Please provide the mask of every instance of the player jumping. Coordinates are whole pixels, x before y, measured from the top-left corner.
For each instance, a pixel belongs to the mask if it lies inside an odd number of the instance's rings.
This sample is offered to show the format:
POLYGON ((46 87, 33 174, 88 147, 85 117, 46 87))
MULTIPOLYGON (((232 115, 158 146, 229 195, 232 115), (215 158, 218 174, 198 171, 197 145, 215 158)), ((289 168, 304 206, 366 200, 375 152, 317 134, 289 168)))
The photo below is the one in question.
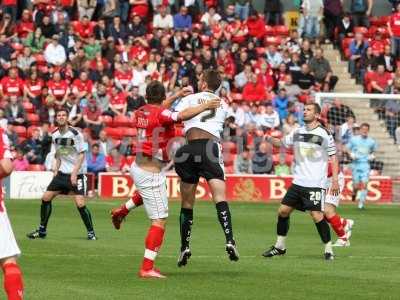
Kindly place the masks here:
POLYGON ((359 201, 358 206, 359 209, 363 209, 364 207, 368 191, 367 190, 367 185, 369 180, 370 166, 369 161, 374 159, 373 151, 374 153, 377 149, 377 145, 374 139, 368 137, 369 130, 370 126, 367 122, 360 125, 360 135, 354 136, 352 137, 347 145, 347 149, 350 155, 353 160, 351 165, 353 181, 353 193, 352 200, 355 201, 357 197, 359 201))
POLYGON ((135 163, 131 165, 131 173, 136 187, 143 201, 144 206, 148 216, 151 221, 151 226, 146 237, 144 258, 139 273, 139 277, 146 278, 166 278, 158 270, 154 268, 154 261, 162 244, 165 230, 165 226, 168 215, 168 202, 166 186, 166 178, 165 174, 162 170, 164 162, 168 160, 167 149, 169 140, 174 137, 175 133, 174 124, 179 121, 189 119, 207 110, 214 109, 221 105, 220 100, 215 98, 205 103, 174 113, 162 106, 162 103, 165 98, 165 89, 162 83, 153 80, 146 88, 146 98, 148 104, 137 110, 135 114, 136 124, 138 131, 138 143, 135 163))
POLYGON ((91 214, 85 203, 85 196, 87 191, 86 162, 83 134, 76 129, 68 125, 68 111, 62 107, 56 114, 56 120, 58 127, 52 134, 52 150, 55 153, 54 176, 42 198, 40 214, 40 224, 38 229, 28 234, 27 237, 31 239, 44 238, 47 236, 47 226, 52 210, 52 200, 59 194, 71 194, 75 195, 75 203, 85 226, 87 230, 87 240, 96 240, 91 214))
MULTIPOLYGON (((209 112, 205 112, 191 119, 184 122, 184 130, 186 134, 187 144, 178 149, 175 156, 175 170, 181 179, 180 186, 182 201, 180 216, 181 252, 177 262, 179 267, 186 265, 188 260, 191 256, 191 251, 189 245, 192 230, 193 218, 193 211, 196 190, 200 176, 206 179, 210 188, 216 207, 218 218, 226 238, 226 250, 231 261, 237 261, 239 256, 233 235, 231 216, 228 204, 225 198, 225 177, 222 153, 221 152, 222 148, 219 142, 227 114, 227 104, 221 101, 221 106, 209 112)), ((218 71, 212 70, 205 70, 201 76, 198 85, 202 92, 192 95, 186 97, 181 100, 175 109, 181 111, 188 107, 192 107, 216 97, 215 92, 221 85, 221 79, 218 71)))
POLYGON ((304 111, 304 119, 305 125, 295 130, 286 136, 281 140, 277 138, 271 137, 266 138, 276 147, 284 146, 287 147, 294 146, 295 160, 293 182, 284 197, 278 210, 277 233, 277 240, 274 246, 263 253, 263 257, 271 257, 286 254, 286 246, 285 242, 289 228, 289 219, 292 212, 296 209, 303 211, 310 211, 311 216, 314 221, 321 239, 325 246, 324 253, 324 259, 329 260, 334 259, 329 225, 324 217, 324 209, 325 187, 327 179, 327 166, 329 158, 332 162, 332 182, 330 191, 332 195, 336 196, 339 192, 338 173, 338 164, 336 154, 336 148, 333 137, 328 130, 321 126, 318 120, 321 112, 321 108, 317 103, 305 104, 304 111))
MULTIPOLYGON (((0 265, 3 271, 4 277, 4 288, 8 298, 8 300, 23 300, 23 289, 24 291, 22 273, 17 263, 17 258, 21 253, 14 236, 3 200, 3 194, 0 187, 0 265)), ((0 129, 0 155, 1 179, 9 175, 12 170, 12 164, 10 160, 12 156, 8 149, 9 144, 7 135, 4 133, 3 129, 0 129)))
POLYGON ((324 214, 326 219, 333 229, 338 237, 338 239, 333 246, 338 247, 343 247, 350 246, 350 240, 353 224, 354 226, 354 221, 350 219, 345 219, 340 216, 336 211, 340 201, 340 194, 344 188, 344 177, 342 172, 339 172, 338 176, 339 186, 340 190, 338 195, 333 195, 330 190, 332 183, 332 165, 330 162, 328 165, 328 172, 326 186, 327 194, 325 200, 325 205, 324 214))

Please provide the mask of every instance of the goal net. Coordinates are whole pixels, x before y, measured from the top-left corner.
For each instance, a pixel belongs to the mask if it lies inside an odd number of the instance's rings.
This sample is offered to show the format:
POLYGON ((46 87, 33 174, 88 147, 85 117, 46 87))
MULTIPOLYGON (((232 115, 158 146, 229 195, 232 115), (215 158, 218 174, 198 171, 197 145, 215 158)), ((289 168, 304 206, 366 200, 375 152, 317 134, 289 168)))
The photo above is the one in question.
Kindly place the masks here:
POLYGON ((400 128, 400 94, 376 94, 354 93, 317 93, 314 101, 321 105, 322 111, 321 118, 327 127, 333 132, 337 146, 339 160, 344 174, 349 176, 348 185, 351 190, 352 160, 348 146, 349 140, 360 132, 360 125, 367 123, 370 125, 369 136, 376 141, 378 146, 374 154, 370 161, 371 172, 370 173, 371 179, 368 186, 370 200, 383 201, 392 202, 388 200, 400 201, 400 128))

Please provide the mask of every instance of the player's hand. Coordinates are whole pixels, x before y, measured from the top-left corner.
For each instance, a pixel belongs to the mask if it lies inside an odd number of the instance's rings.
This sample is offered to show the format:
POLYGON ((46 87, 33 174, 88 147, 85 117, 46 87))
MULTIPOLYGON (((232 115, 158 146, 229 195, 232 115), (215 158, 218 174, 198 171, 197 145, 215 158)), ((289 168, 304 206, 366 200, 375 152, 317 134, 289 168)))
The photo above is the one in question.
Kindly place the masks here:
POLYGON ((340 191, 340 189, 338 181, 333 181, 331 186, 329 192, 331 195, 335 196, 339 195, 340 191))
POLYGON ((71 182, 73 186, 76 186, 77 184, 77 174, 74 172, 72 172, 71 177, 71 182))
POLYGON ((187 86, 183 88, 179 91, 179 96, 182 97, 184 97, 193 93, 194 91, 192 87, 191 86, 187 86))
POLYGON ((206 105, 207 109, 215 109, 219 108, 221 104, 221 100, 217 98, 213 99, 210 99, 212 100, 206 102, 206 105))

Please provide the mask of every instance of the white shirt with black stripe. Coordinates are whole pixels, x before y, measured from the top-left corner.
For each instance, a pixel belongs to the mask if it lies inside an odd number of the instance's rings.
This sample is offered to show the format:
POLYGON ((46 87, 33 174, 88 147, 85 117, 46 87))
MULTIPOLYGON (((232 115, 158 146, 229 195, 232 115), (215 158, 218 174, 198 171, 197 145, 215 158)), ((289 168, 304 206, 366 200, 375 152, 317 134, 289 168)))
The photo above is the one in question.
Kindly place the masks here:
POLYGON ((325 188, 327 177, 327 171, 329 156, 332 156, 336 154, 336 148, 334 140, 331 134, 326 128, 319 126, 313 129, 309 129, 305 126, 301 126, 293 131, 282 140, 285 147, 289 147, 293 146, 295 162, 294 160, 293 184, 294 184, 304 187, 316 187, 325 188))
MULTIPOLYGON (((52 134, 52 151, 61 161, 59 171, 65 174, 71 174, 74 168, 77 163, 79 154, 86 151, 84 144, 84 139, 82 133, 76 129, 72 127, 68 127, 68 130, 62 134, 59 129, 55 130, 52 134)), ((87 171, 87 164, 85 158, 78 173, 79 174, 85 174, 87 171)))

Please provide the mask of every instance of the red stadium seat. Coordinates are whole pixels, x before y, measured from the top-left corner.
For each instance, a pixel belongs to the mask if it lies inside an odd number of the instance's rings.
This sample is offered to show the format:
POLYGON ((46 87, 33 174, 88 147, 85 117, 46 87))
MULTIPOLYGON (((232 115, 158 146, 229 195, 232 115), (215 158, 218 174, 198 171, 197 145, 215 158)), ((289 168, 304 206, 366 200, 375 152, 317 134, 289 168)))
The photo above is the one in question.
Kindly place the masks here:
POLYGON ((30 125, 39 125, 40 121, 39 115, 37 114, 32 113, 28 113, 27 116, 27 121, 28 121, 30 125))
POLYGON ((27 136, 27 131, 25 127, 23 126, 13 126, 14 130, 19 137, 26 138, 27 136))
POLYGON ((101 115, 103 116, 99 116, 101 117, 99 118, 102 123, 104 123, 105 126, 111 126, 113 122, 113 120, 111 116, 105 115, 101 115))
POLYGON ((17 43, 12 43, 11 47, 12 45, 12 47, 15 51, 19 51, 19 52, 23 50, 24 47, 23 44, 17 43))
POLYGON ((104 129, 107 134, 107 136, 108 136, 114 139, 120 139, 122 135, 120 131, 120 128, 107 127, 104 129))
POLYGON ((361 33, 365 35, 365 36, 368 35, 368 28, 364 27, 355 27, 354 29, 354 33, 361 33))
POLYGON ((271 26, 267 25, 266 24, 265 29, 266 36, 272 36, 274 33, 274 28, 271 26))
POLYGON ((41 164, 31 164, 29 165, 27 170, 30 171, 45 171, 45 166, 41 164))
POLYGON ((364 86, 367 92, 370 93, 372 92, 372 88, 371 83, 373 79, 374 75, 374 72, 368 72, 365 74, 364 81, 364 86))
POLYGON ((390 21, 390 16, 388 15, 383 15, 385 16, 380 16, 379 19, 380 25, 378 26, 382 26, 386 27, 388 22, 390 21))
POLYGON ((131 155, 132 156, 126 156, 126 161, 128 165, 131 165, 135 160, 135 156, 131 155))
POLYGON ((223 152, 229 153, 232 154, 237 154, 237 148, 235 143, 230 141, 229 141, 222 143, 223 152))
POLYGON ((22 103, 24 108, 27 113, 33 113, 34 111, 34 107, 32 103, 28 101, 25 101, 22 103))
POLYGON ((233 101, 242 101, 243 99, 243 97, 241 93, 231 93, 231 98, 232 96, 233 101))
POLYGON ((127 127, 125 128, 119 128, 124 131, 123 132, 124 136, 136 137, 137 135, 137 129, 135 128, 131 128, 127 127))
POLYGON ((224 165, 226 167, 231 167, 233 166, 237 155, 235 154, 228 153, 224 153, 223 155, 224 165))
POLYGON ((111 124, 115 127, 127 127, 131 126, 133 120, 128 117, 123 115, 118 115, 113 118, 113 123, 111 124))
POLYGON ((256 50, 258 55, 260 56, 265 55, 265 48, 263 47, 257 47, 256 50))
POLYGON ((200 37, 202 41, 202 43, 206 46, 210 46, 211 44, 211 40, 210 36, 205 35, 201 35, 200 37))
POLYGON ((287 26, 283 25, 276 25, 278 26, 274 26, 273 31, 274 29, 274 35, 278 36, 285 37, 289 36, 289 30, 287 26))
POLYGON ((342 40, 342 44, 341 46, 343 51, 344 51, 349 48, 350 43, 352 42, 353 38, 345 38, 342 40))
POLYGON ((27 132, 27 136, 28 138, 32 137, 32 134, 34 130, 40 128, 37 126, 30 126, 29 128, 28 126, 27 132))
POLYGON ((382 25, 381 22, 380 18, 376 16, 372 16, 374 17, 370 17, 370 25, 373 26, 380 26, 382 25))

